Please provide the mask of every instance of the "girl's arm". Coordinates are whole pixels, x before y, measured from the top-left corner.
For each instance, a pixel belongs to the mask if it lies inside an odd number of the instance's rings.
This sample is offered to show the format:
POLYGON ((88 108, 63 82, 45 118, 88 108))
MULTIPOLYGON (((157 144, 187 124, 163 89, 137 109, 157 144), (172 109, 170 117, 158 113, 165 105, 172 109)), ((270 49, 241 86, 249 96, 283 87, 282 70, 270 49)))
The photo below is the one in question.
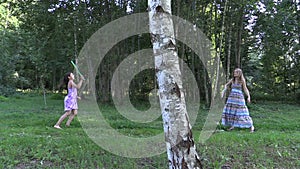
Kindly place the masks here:
POLYGON ((243 89, 247 97, 247 101, 250 102, 250 97, 251 99, 250 94, 250 93, 246 85, 246 81, 244 80, 242 81, 243 89))
POLYGON ((222 99, 225 95, 225 93, 227 89, 232 82, 232 78, 228 83, 225 84, 224 89, 222 92, 222 99))
POLYGON ((78 89, 82 86, 83 80, 83 78, 81 78, 78 84, 75 84, 73 80, 71 81, 70 82, 73 88, 74 87, 78 89))
POLYGON ((233 79, 232 79, 230 80, 229 81, 229 82, 225 84, 225 88, 229 88, 228 87, 233 81, 233 79))

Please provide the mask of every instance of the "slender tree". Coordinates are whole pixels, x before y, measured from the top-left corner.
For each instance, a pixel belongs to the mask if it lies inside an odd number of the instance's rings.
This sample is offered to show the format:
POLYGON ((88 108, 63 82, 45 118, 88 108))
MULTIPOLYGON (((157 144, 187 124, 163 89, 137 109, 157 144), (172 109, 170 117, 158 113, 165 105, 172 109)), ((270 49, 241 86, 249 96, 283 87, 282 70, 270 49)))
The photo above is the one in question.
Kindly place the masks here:
POLYGON ((171 10, 171 0, 148 0, 148 8, 150 9, 149 16, 151 40, 153 45, 153 49, 155 60, 155 67, 159 93, 161 110, 163 121, 165 137, 169 164, 169 168, 176 169, 186 168, 193 169, 202 168, 201 162, 196 150, 196 148, 192 134, 191 127, 186 109, 185 98, 182 88, 181 72, 180 72, 178 56, 175 45, 175 41, 171 10))

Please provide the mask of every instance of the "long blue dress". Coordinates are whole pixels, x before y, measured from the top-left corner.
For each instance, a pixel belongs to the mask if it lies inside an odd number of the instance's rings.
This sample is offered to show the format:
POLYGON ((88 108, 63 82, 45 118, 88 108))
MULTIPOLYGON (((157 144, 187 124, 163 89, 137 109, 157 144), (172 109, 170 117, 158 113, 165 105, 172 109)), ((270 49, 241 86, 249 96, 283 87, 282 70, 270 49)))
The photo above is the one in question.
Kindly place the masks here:
POLYGON ((231 88, 231 90, 223 110, 222 119, 222 125, 243 128, 249 128, 253 126, 253 122, 252 119, 249 114, 249 111, 246 105, 244 95, 242 91, 242 85, 240 84, 236 84, 232 83, 231 88))

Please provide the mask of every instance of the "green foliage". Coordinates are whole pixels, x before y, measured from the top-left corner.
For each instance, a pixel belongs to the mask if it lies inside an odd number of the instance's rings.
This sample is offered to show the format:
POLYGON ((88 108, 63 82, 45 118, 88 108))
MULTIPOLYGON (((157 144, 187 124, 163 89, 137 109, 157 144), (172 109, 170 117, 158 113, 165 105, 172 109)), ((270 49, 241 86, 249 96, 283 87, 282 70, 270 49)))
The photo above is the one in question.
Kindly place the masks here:
POLYGON ((16 89, 11 86, 8 86, 0 85, 0 95, 6 96, 10 96, 16 93, 15 90, 16 89))
POLYGON ((17 56, 17 54, 14 48, 15 48, 17 44, 14 44, 16 36, 14 33, 9 32, 3 33, 6 31, 0 31, 0 33, 1 41, 2 45, 0 45, 0 51, 4 51, 1 53, 0 66, 1 64, 0 71, 0 82, 1 80, 0 89, 0 95, 7 95, 12 94, 15 89, 15 85, 17 80, 15 74, 15 64, 17 60, 16 54, 17 56))
POLYGON ((296 92, 296 102, 300 104, 300 91, 299 88, 296 92))
POLYGON ((280 94, 276 95, 275 95, 271 93, 266 93, 263 91, 258 91, 256 92, 257 91, 251 93, 252 102, 253 101, 255 102, 260 101, 262 102, 267 101, 280 101, 284 103, 297 103, 298 101, 297 99, 296 101, 297 94, 283 95, 280 94))
POLYGON ((148 69, 150 70, 140 72, 139 74, 135 76, 135 77, 131 82, 129 92, 129 96, 131 100, 133 103, 140 102, 144 102, 148 101, 150 92, 154 89, 156 88, 154 69, 148 69), (140 83, 141 82, 143 83, 140 83))
POLYGON ((0 29, 1 31, 7 29, 9 30, 17 28, 19 25, 19 21, 17 17, 13 15, 14 11, 16 7, 15 5, 16 1, 17 0, 6 0, 5 2, 1 2, 0 5, 0 29))
POLYGON ((1 96, 0 94, 0 102, 4 102, 8 100, 8 98, 4 96, 1 96))
POLYGON ((299 75, 295 72, 299 71, 299 54, 297 51, 299 42, 297 42, 299 37, 297 31, 297 27, 299 27, 299 17, 297 17, 297 6, 296 2, 282 1, 284 2, 266 2, 264 7, 266 11, 264 12, 256 8, 254 16, 257 16, 256 24, 253 27, 253 37, 257 37, 257 46, 253 48, 256 52, 259 51, 258 57, 263 66, 259 75, 256 79, 255 82, 261 90, 275 97, 282 95, 286 97, 290 96, 295 97, 295 89, 299 88, 299 75))
MULTIPOLYGON (((138 1, 106 1, 99 5, 100 1, 62 1, 58 3, 54 1, 23 1, 9 0, 0 4, 0 37, 1 41, 0 78, 1 83, 0 90, 0 95, 12 95, 16 89, 38 89, 57 90, 61 79, 65 73, 73 69, 69 61, 77 57, 83 45, 92 34, 104 25, 116 19, 133 13, 146 12, 148 7, 146 0, 138 1), (132 10, 127 12, 129 5, 132 10)), ((243 70, 251 89, 258 98, 269 100, 281 96, 287 98, 296 98, 299 87, 300 72, 299 49, 299 22, 298 11, 299 5, 294 1, 260 1, 256 0, 246 1, 198 1, 194 0, 187 3, 183 1, 172 1, 172 13, 193 23, 211 40, 214 51, 220 51, 223 68, 231 72, 238 64, 238 58, 240 57, 243 70), (267 93, 268 97, 261 97, 267 93)), ((120 41, 107 55, 100 65, 97 73, 102 76, 97 76, 98 98, 103 101, 111 101, 110 85, 106 83, 111 80, 112 74, 123 59, 130 54, 145 48, 151 48, 151 41, 149 33, 135 36, 120 41)), ((208 79, 205 83, 204 77, 206 76, 203 64, 189 47, 179 42, 176 47, 180 57, 189 65, 195 76, 200 90, 202 99, 206 99, 206 94, 210 95, 209 89, 211 85, 208 79)), ((152 78, 151 73, 146 73, 146 77, 140 76, 133 81, 130 96, 134 100, 147 100, 147 94, 153 86, 153 81, 147 81, 146 87, 139 87, 145 85, 145 77, 152 78)))
POLYGON ((55 93, 50 95, 50 99, 57 100, 63 100, 64 98, 66 96, 60 93, 55 93))

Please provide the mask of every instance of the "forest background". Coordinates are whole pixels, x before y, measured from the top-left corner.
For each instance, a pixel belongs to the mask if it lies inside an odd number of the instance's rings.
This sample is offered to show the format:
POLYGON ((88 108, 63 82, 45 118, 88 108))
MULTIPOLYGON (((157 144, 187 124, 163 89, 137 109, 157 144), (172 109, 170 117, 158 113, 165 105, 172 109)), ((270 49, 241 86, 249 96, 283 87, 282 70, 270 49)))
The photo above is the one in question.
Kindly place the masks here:
MULTIPOLYGON (((83 46, 96 31, 105 25, 121 17, 148 11, 147 0, 51 0, 47 1, 35 0, 1 0, 0 7, 0 117, 0 143, 0 167, 7 168, 61 167, 68 168, 80 167, 109 168, 166 168, 168 162, 165 154, 151 158, 131 159, 115 156, 101 149, 86 136, 79 121, 75 120, 70 129, 58 131, 52 127, 62 112, 64 92, 61 81, 65 73, 73 70, 70 61, 76 61, 83 46)), ((299 0, 172 0, 172 14, 183 18, 202 30, 211 43, 211 52, 220 57, 220 68, 224 70, 226 80, 231 79, 234 68, 239 67, 243 69, 251 95, 252 102, 248 106, 255 123, 256 132, 252 134, 242 130, 225 133, 221 126, 217 126, 217 132, 204 144, 197 144, 199 153, 205 168, 298 168, 299 164, 299 148, 300 56, 300 4, 299 0)), ((131 136, 151 136, 161 132, 162 126, 160 118, 148 126, 130 122, 118 113, 111 104, 112 100, 111 81, 119 65, 130 55, 140 50, 152 48, 150 35, 146 33, 127 38, 119 42, 107 53, 97 69, 96 84, 96 96, 110 124, 117 130, 131 136)), ((211 101, 212 82, 203 62, 199 58, 192 49, 178 40, 176 46, 179 56, 190 68, 198 84, 202 107, 206 113, 211 101)), ((148 101, 149 93, 156 88, 155 71, 150 69, 138 73, 131 82, 129 92, 122 88, 115 94, 119 98, 129 96, 134 106, 147 110, 150 104, 140 104, 148 101)), ((193 130, 197 143, 204 118, 200 113, 193 130)), ((218 65, 218 57, 212 57, 209 64, 218 65)), ((187 93, 187 98, 193 98, 194 93, 187 93)), ((220 92, 224 84, 220 83, 217 88, 220 92)))
MULTIPOLYGON (((172 4, 173 14, 189 21, 202 30, 212 43, 212 50, 220 53, 221 62, 226 73, 226 79, 230 78, 234 68, 239 67, 243 69, 253 100, 288 100, 293 101, 300 100, 300 56, 300 48, 299 44, 300 38, 300 9, 299 0, 269 0, 265 1, 257 0, 232 0, 227 2, 220 0, 201 1, 197 0, 173 0, 172 4)), ((25 1, 7 0, 0 3, 0 30, 1 42, 0 49, 1 53, 0 66, 0 95, 7 96, 15 93, 16 89, 25 90, 41 90, 53 92, 61 90, 60 81, 66 72, 72 71, 71 60, 76 60, 82 47, 92 34, 106 24, 121 17, 135 13, 147 12, 147 0, 83 0, 35 1, 29 0, 25 1)), ((149 34, 141 34, 123 40, 113 47, 99 66, 96 79, 97 95, 100 101, 107 102, 111 101, 110 80, 117 66, 130 54, 143 49, 151 48, 151 42, 149 34)), ((210 84, 206 70, 192 50, 183 43, 177 42, 177 47, 179 55, 187 64, 194 74, 200 90, 200 98, 208 104, 210 100, 209 88, 210 84)), ((147 95, 155 86, 155 76, 153 71, 146 71, 136 76, 131 85, 131 100, 147 100, 147 95)))

